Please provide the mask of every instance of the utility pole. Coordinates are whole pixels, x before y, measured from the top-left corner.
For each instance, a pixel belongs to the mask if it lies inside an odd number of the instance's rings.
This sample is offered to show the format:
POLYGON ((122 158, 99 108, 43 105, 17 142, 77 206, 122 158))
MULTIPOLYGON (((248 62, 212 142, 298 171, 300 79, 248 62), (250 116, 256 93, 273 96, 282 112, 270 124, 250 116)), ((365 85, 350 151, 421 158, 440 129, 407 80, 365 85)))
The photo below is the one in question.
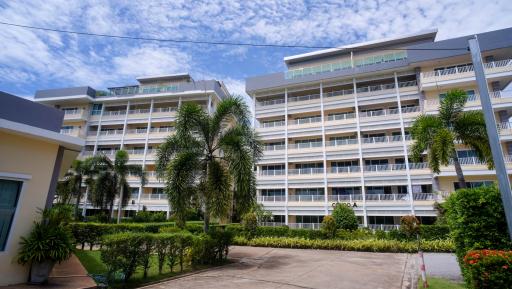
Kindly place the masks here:
POLYGON ((499 188, 507 221, 509 235, 512 240, 512 197, 511 186, 507 170, 499 137, 495 118, 490 97, 481 56, 481 52, 476 34, 475 37, 469 40, 469 45, 475 74, 481 101, 482 108, 486 125, 487 132, 497 176, 499 188))

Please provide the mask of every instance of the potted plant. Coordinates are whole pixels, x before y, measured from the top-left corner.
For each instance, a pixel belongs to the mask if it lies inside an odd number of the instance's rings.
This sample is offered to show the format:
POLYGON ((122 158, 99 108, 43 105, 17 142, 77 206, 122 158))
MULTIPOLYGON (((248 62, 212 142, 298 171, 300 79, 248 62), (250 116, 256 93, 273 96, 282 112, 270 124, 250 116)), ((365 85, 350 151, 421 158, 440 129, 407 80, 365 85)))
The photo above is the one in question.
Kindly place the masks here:
POLYGON ((46 283, 53 267, 56 262, 60 262, 68 259, 71 255, 74 249, 74 241, 70 230, 66 224, 71 219, 72 209, 67 206, 58 206, 51 209, 47 209, 42 212, 42 220, 39 222, 35 222, 33 229, 27 237, 22 237, 21 246, 18 256, 18 262, 23 265, 30 264, 30 270, 29 283, 34 284, 41 284, 46 283))

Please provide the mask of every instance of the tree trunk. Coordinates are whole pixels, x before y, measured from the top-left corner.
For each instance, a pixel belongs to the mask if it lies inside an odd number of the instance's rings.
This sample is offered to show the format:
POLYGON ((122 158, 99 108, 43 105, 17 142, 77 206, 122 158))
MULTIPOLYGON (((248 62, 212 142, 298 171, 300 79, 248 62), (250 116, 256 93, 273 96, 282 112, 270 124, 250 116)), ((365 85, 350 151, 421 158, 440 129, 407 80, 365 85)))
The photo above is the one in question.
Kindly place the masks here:
POLYGON ((204 217, 204 233, 208 233, 209 229, 209 224, 210 220, 209 211, 208 207, 205 204, 204 217))
POLYGON ((122 207, 122 203, 124 191, 124 186, 121 186, 120 191, 120 196, 118 206, 117 220, 117 224, 119 224, 120 223, 122 207))
POLYGON ((75 220, 78 220, 79 212, 79 208, 80 200, 82 196, 81 186, 82 180, 82 179, 80 176, 78 183, 77 199, 75 205, 75 210, 74 214, 75 216, 75 220))
POLYGON ((109 223, 110 223, 114 216, 113 207, 114 209, 114 201, 113 199, 110 203, 109 214, 109 219, 110 217, 109 223))
POLYGON ((455 150, 452 158, 453 158, 454 165, 460 189, 464 189, 467 188, 466 182, 463 173, 456 151, 455 150))

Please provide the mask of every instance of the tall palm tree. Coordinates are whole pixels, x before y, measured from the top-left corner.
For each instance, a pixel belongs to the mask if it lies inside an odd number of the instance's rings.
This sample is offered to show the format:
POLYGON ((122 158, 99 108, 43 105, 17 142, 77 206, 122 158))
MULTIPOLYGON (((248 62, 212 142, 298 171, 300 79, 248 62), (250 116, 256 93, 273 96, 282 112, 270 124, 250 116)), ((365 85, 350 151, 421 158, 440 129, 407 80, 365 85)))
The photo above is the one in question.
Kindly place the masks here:
POLYGON ((238 214, 246 212, 255 204, 256 183, 254 173, 254 166, 262 152, 261 145, 250 123, 250 112, 247 106, 240 97, 230 97, 221 101, 212 115, 208 114, 198 104, 190 103, 183 104, 177 112, 176 133, 168 137, 164 143, 158 147, 156 166, 159 178, 166 178, 166 192, 176 217, 178 226, 184 227, 186 219, 186 212, 191 206, 193 200, 198 200, 203 210, 204 216, 204 231, 208 233, 210 217, 225 217, 233 206, 238 214))
POLYGON ((464 106, 467 101, 467 96, 466 92, 460 89, 453 89, 447 93, 445 98, 441 102, 438 115, 421 115, 414 122, 411 128, 411 135, 414 142, 411 148, 411 156, 414 161, 419 161, 426 150, 429 166, 434 173, 440 173, 440 165, 446 166, 452 161, 456 172, 460 188, 467 188, 463 172, 456 151, 456 145, 460 144, 472 149, 475 151, 477 156, 481 161, 486 162, 490 169, 494 166, 483 115, 481 111, 464 111, 464 106))
POLYGON ((127 152, 123 150, 117 151, 113 163, 107 156, 103 155, 94 156, 93 161, 95 165, 95 179, 93 193, 93 201, 95 205, 104 209, 108 206, 109 208, 109 216, 113 217, 113 210, 115 198, 119 196, 119 201, 117 217, 117 223, 120 222, 122 208, 126 203, 128 199, 128 194, 124 193, 130 189, 126 180, 129 174, 134 175, 140 178, 143 187, 147 179, 142 165, 128 164, 129 156, 127 152))

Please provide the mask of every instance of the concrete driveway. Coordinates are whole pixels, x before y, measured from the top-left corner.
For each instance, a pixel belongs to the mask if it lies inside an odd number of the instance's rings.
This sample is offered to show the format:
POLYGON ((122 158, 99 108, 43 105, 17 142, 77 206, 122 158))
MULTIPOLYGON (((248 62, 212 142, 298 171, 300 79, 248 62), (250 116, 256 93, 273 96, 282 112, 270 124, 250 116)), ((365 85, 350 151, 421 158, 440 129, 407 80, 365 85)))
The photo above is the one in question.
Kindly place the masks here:
POLYGON ((285 249, 247 247, 232 247, 229 255, 234 263, 196 274, 145 287, 154 289, 189 288, 227 289, 252 288, 264 289, 277 288, 281 289, 304 288, 387 289, 393 289, 410 288, 411 282, 416 276, 417 268, 415 262, 416 258, 408 254, 373 253, 317 250, 285 249))

